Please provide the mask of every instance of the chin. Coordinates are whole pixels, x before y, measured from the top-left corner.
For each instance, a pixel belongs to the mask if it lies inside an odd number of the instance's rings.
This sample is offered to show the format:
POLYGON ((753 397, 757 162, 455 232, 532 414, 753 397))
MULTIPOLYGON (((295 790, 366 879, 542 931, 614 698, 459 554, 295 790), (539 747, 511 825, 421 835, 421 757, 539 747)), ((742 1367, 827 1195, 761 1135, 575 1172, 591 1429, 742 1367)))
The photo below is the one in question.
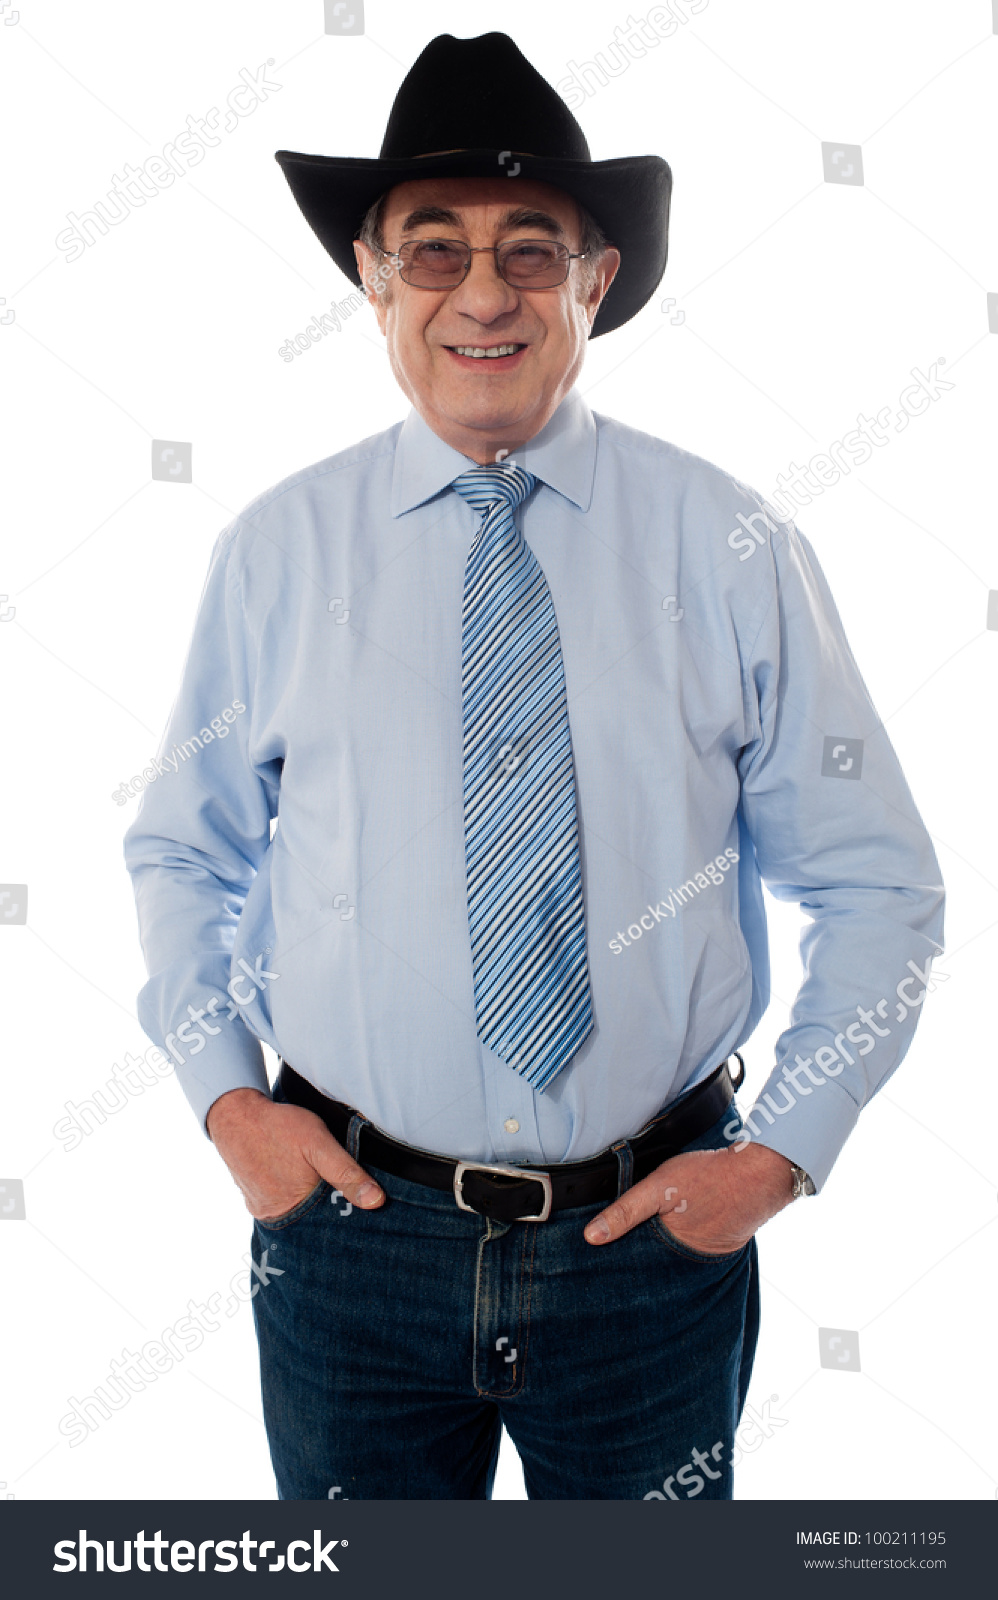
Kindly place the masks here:
POLYGON ((453 398, 440 408, 455 421, 466 426, 497 429, 514 428, 535 411, 538 398, 536 394, 526 395, 492 395, 477 393, 453 398))

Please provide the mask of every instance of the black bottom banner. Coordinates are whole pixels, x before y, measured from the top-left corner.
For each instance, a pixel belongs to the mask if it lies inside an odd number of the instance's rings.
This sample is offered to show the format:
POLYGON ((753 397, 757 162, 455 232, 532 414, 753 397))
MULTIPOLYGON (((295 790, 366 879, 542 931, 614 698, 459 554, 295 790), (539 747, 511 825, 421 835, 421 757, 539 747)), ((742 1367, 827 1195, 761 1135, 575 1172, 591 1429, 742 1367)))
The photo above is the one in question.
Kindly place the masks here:
POLYGON ((685 1591, 692 1597, 905 1592, 976 1596, 993 1593, 998 1507, 994 1502, 749 1501, 697 1503, 592 1501, 562 1502, 324 1502, 140 1501, 9 1501, 0 1504, 0 1592, 12 1599, 119 1593, 133 1597, 166 1585, 231 1593, 300 1591, 307 1576, 344 1600, 420 1600, 424 1597, 492 1600, 504 1591, 519 1600, 622 1594, 671 1600, 685 1591))

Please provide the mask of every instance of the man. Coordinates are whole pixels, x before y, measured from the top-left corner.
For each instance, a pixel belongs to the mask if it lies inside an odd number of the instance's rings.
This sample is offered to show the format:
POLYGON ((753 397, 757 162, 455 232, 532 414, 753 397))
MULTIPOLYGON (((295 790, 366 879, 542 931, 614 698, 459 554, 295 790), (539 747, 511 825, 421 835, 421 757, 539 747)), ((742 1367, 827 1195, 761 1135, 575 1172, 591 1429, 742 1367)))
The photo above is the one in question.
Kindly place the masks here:
POLYGON ((657 156, 594 163, 573 115, 503 34, 430 43, 401 86, 378 161, 278 154, 301 210, 342 268, 355 260, 411 411, 406 422, 299 473, 252 503, 219 539, 165 746, 194 743, 188 759, 146 795, 126 843, 150 973, 140 1010, 253 1213, 263 1408, 282 1498, 479 1498, 489 1496, 504 1421, 534 1498, 730 1498, 733 1444, 759 1327, 756 1230, 795 1197, 821 1188, 860 1111, 904 1056, 940 945, 942 891, 937 863, 807 542, 740 483, 670 445, 591 413, 576 388, 587 340, 620 326, 651 298, 665 265, 670 170, 657 156), (761 1100, 743 1124, 727 1063, 767 1007, 768 965, 761 881, 806 907, 805 979, 761 1100), (259 1041, 283 1058, 272 1095, 259 1041))

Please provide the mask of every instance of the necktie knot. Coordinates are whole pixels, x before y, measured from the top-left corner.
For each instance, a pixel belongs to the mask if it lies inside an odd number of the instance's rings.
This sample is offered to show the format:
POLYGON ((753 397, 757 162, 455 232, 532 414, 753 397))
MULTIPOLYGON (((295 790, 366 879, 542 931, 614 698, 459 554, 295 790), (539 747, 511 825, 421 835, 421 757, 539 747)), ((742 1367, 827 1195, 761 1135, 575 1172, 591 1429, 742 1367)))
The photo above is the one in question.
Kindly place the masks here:
POLYGON ((461 474, 453 482, 452 487, 475 509, 483 515, 495 504, 503 502, 512 509, 518 505, 529 495, 536 481, 533 475, 513 463, 502 462, 477 467, 461 474))

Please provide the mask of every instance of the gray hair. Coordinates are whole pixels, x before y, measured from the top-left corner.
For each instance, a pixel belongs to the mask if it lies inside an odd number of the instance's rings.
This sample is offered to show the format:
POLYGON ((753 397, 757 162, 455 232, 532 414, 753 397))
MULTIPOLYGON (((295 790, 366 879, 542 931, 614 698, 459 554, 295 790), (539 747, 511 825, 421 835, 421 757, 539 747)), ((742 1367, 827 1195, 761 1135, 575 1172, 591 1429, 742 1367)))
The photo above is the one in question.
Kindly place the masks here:
MULTIPOLYGON (((580 202, 576 202, 579 215, 579 247, 583 255, 577 278, 579 298, 586 299, 594 283, 598 266, 609 242, 599 223, 580 202)), ((370 206, 363 219, 356 238, 375 252, 385 252, 383 226, 388 194, 387 190, 370 206)))

